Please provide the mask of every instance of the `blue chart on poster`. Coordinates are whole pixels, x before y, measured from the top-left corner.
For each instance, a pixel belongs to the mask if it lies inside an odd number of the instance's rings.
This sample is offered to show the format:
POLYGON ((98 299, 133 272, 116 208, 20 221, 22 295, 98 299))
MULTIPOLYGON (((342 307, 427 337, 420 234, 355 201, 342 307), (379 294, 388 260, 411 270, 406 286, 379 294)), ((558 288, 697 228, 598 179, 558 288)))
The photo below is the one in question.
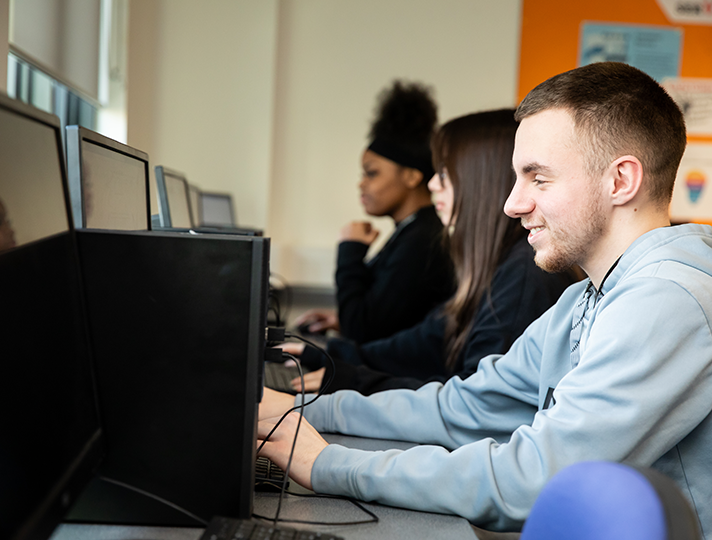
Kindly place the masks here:
POLYGON ((629 64, 645 72, 658 81, 662 81, 665 77, 679 77, 683 31, 679 29, 640 25, 603 24, 583 22, 581 32, 578 62, 580 66, 602 61, 617 61, 629 64))

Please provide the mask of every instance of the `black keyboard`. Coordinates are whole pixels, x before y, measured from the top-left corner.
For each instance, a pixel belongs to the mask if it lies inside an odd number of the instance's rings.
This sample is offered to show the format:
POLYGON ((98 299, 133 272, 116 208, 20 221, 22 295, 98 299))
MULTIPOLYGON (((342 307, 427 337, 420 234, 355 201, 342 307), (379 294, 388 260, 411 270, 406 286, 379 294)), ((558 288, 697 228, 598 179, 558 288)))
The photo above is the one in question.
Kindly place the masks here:
POLYGON ((295 365, 288 366, 281 363, 270 362, 266 362, 264 367, 265 377, 264 385, 269 388, 283 392, 294 394, 298 392, 291 386, 291 382, 294 378, 299 377, 299 370, 295 365))
MULTIPOLYGON (((255 490, 265 492, 277 492, 281 491, 283 482, 285 477, 284 471, 266 457, 257 457, 255 469, 255 490)), ((290 485, 288 480, 285 487, 290 485)))
POLYGON ((275 526, 255 520, 246 520, 218 517, 214 517, 208 525, 201 537, 200 540, 241 540, 245 539, 256 540, 344 540, 343 537, 335 536, 328 533, 321 533, 295 529, 287 527, 275 526))

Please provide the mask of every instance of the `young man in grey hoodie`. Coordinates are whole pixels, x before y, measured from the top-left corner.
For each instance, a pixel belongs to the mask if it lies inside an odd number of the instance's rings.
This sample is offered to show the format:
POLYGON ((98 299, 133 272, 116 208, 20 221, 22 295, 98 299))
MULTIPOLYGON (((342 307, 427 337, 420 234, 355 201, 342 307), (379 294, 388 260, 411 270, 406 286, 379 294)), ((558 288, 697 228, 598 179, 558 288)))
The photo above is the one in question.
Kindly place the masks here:
MULTIPOLYGON (((394 390, 366 397, 346 391, 322 397, 304 410, 309 423, 302 426, 291 470, 294 480, 321 493, 340 494, 401 507, 461 515, 477 525, 494 530, 518 530, 526 518, 540 490, 554 474, 575 461, 608 460, 656 468, 676 480, 698 514, 703 534, 712 539, 712 330, 712 228, 695 224, 670 227, 668 209, 676 173, 687 140, 680 109, 653 79, 626 64, 600 62, 552 77, 531 91, 518 108, 519 128, 512 162, 518 180, 503 210, 527 227, 538 265, 555 272, 577 263, 590 278, 567 289, 555 306, 531 325, 506 354, 486 357, 471 377, 426 385, 418 391, 394 390), (316 431, 414 441, 423 445, 404 451, 368 452, 327 444, 316 431)), ((267 391, 260 410, 259 438, 265 437, 282 412, 294 405, 293 397, 267 391)), ((289 416, 261 452, 285 466, 297 419, 289 416)))

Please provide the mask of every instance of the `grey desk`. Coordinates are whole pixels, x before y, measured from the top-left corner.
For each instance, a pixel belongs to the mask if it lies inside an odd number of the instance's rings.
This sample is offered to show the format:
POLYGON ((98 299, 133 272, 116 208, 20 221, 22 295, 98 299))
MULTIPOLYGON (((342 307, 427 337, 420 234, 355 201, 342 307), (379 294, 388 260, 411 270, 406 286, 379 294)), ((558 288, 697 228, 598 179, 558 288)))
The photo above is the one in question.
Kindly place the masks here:
MULTIPOLYGON (((284 524, 292 527, 334 533, 348 540, 399 539, 415 540, 420 538, 437 539, 478 539, 472 528, 465 519, 453 516, 413 511, 372 504, 362 504, 379 517, 379 522, 347 526, 284 524)), ((51 540, 197 540, 204 530, 195 528, 134 527, 124 526, 63 524, 55 532, 51 540)), ((349 501, 285 496, 280 513, 281 517, 326 522, 364 521, 370 518, 349 501)), ((393 441, 383 441, 333 435, 324 435, 329 442, 366 450, 380 450, 390 448, 410 448, 413 444, 393 441)), ((254 513, 272 517, 277 509, 278 495, 270 493, 255 493, 254 513)))

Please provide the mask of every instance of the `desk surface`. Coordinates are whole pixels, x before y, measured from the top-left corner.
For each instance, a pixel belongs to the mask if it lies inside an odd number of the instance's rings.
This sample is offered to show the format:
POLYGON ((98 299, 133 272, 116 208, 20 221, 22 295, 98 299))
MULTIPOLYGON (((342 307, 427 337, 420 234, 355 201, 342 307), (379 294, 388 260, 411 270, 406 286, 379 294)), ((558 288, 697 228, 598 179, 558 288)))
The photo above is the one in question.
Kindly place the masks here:
MULTIPOLYGON (((379 522, 345 526, 333 525, 304 525, 288 523, 283 525, 337 534, 348 540, 394 539, 439 538, 477 539, 473 529, 465 519, 453 516, 413 511, 372 504, 361 503, 379 517, 379 522)), ((204 529, 192 528, 137 527, 122 526, 63 524, 55 532, 51 540, 198 540, 204 529)), ((362 521, 370 518, 349 501, 285 496, 280 515, 286 519, 291 517, 322 522, 339 522, 362 521)), ((377 450, 389 448, 410 448, 413 444, 394 441, 384 441, 332 435, 325 435, 329 442, 366 450, 377 450)), ((254 501, 254 513, 265 516, 273 516, 278 504, 278 494, 257 492, 254 501)))

